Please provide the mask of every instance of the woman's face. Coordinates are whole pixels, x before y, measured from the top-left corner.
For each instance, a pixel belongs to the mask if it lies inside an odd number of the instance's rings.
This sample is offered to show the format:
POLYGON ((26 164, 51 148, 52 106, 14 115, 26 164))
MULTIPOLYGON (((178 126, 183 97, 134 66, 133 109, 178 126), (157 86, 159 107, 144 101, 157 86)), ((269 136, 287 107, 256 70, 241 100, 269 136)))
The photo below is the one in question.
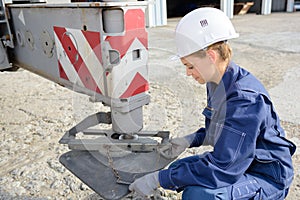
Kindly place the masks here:
POLYGON ((202 58, 202 57, 195 55, 190 55, 183 58, 181 58, 181 62, 186 66, 186 72, 187 76, 192 76, 195 80, 201 84, 204 84, 208 82, 214 81, 214 77, 216 72, 216 69, 214 65, 208 55, 207 53, 206 56, 202 58))

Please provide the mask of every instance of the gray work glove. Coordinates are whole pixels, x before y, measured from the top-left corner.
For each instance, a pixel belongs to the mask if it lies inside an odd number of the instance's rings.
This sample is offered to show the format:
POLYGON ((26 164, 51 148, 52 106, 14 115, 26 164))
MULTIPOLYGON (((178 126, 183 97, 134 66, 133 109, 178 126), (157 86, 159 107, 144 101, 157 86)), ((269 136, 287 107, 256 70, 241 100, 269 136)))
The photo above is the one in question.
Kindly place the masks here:
POLYGON ((190 147, 191 142, 189 141, 187 137, 177 137, 179 138, 174 138, 170 139, 169 144, 170 142, 171 146, 167 146, 163 147, 160 149, 160 153, 165 157, 170 159, 171 158, 175 158, 179 156, 180 154, 186 150, 186 148, 190 147))
POLYGON ((159 178, 158 176, 159 172, 160 171, 156 171, 156 172, 151 173, 137 179, 132 183, 129 186, 129 190, 137 192, 140 196, 145 197, 147 197, 153 194, 158 187, 160 187, 159 178))

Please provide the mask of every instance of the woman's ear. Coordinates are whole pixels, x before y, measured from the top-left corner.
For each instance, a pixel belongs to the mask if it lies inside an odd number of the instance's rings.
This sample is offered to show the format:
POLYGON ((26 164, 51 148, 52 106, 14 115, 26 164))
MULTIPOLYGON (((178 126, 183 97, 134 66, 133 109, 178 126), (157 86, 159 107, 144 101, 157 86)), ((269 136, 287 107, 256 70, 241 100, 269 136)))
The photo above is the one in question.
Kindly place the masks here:
POLYGON ((207 55, 212 63, 216 63, 217 59, 217 55, 216 51, 215 51, 211 49, 206 51, 207 55))

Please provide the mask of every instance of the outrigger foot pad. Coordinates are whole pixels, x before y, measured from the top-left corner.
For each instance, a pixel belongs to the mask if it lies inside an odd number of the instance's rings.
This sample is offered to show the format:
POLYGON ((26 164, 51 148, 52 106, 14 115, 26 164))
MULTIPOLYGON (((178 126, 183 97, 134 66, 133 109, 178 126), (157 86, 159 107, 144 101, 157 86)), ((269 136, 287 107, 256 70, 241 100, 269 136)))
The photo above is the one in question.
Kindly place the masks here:
POLYGON ((114 172, 112 168, 103 164, 97 159, 99 152, 79 151, 75 151, 73 150, 61 155, 59 161, 70 171, 83 182, 103 198, 109 200, 117 200, 122 198, 129 194, 130 192, 128 188, 129 184, 137 178, 142 176, 147 173, 138 173, 114 172), (122 180, 118 179, 115 173, 118 173, 122 178, 122 180))

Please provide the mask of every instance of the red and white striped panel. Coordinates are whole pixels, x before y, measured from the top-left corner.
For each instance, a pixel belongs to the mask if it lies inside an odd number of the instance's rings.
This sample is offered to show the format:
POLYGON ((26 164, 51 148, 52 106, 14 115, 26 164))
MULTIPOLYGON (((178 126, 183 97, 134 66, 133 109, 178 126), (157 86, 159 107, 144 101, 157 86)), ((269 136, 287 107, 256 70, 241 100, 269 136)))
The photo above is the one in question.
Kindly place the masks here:
POLYGON ((103 75, 104 71, 102 65, 102 60, 100 38, 100 33, 96 32, 86 31, 61 27, 54 27, 54 31, 55 41, 57 53, 58 62, 60 77, 65 79, 75 84, 101 94, 104 90, 103 81, 103 75))
MULTIPOLYGON (((111 72, 104 75, 104 71, 102 59, 101 42, 99 32, 86 31, 61 27, 54 27, 55 39, 60 77, 80 86, 96 92, 102 94, 104 90, 104 78, 107 78, 107 86, 108 96, 114 98, 127 98, 149 90, 147 62, 148 60, 148 35, 145 28, 145 20, 144 9, 124 9, 124 15, 125 33, 121 36, 103 36, 104 43, 107 43, 108 49, 117 50, 120 54, 121 60, 119 64, 113 67, 111 72), (139 57, 133 60, 133 51, 139 50, 139 57)), ((109 52, 104 52, 106 56, 109 52)))
POLYGON ((121 57, 121 61, 119 65, 113 67, 112 72, 107 75, 108 83, 108 91, 111 97, 116 98, 127 98, 135 95, 141 93, 148 91, 149 88, 147 63, 148 59, 148 34, 145 28, 145 18, 144 9, 124 9, 124 14, 125 34, 122 36, 109 36, 105 38, 105 41, 108 42, 111 49, 114 49, 119 51, 121 57), (139 50, 140 54, 138 59, 133 59, 133 50, 139 50))

